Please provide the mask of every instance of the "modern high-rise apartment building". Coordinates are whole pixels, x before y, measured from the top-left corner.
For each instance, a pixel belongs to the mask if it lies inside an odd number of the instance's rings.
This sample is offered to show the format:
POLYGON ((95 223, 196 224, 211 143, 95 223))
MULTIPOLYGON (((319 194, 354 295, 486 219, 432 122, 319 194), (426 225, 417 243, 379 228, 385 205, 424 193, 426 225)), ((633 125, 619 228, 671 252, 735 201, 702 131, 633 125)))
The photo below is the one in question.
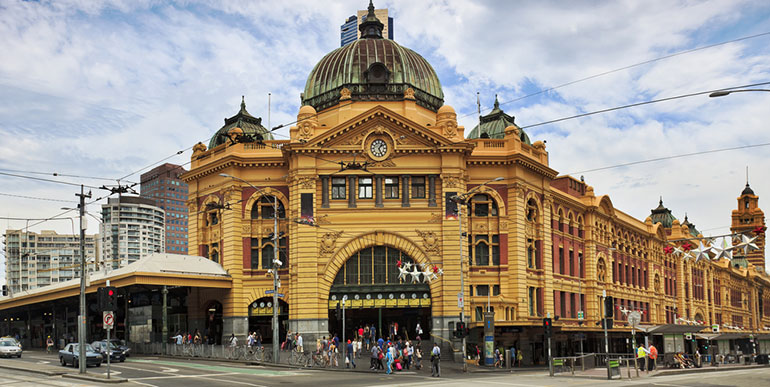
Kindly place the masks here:
POLYGON ((178 165, 166 163, 151 170, 141 175, 140 193, 142 197, 154 200, 156 206, 165 211, 165 253, 187 254, 188 250, 187 240, 188 236, 188 211, 186 203, 188 196, 188 185, 178 178, 187 170, 178 165))
MULTIPOLYGON (((365 20, 368 10, 358 10, 356 15, 351 15, 340 28, 341 46, 344 46, 356 40, 360 37, 359 25, 365 20)), ((374 12, 376 17, 382 22, 387 21, 384 25, 382 36, 392 40, 393 38, 393 18, 388 16, 388 8, 383 9, 375 9, 374 12)))
POLYGON ((107 204, 102 205, 102 213, 103 221, 101 225, 102 249, 102 255, 104 262, 108 267, 113 269, 125 266, 153 253, 165 251, 164 210, 155 206, 155 202, 149 199, 133 196, 123 196, 119 198, 110 198, 107 204))
MULTIPOLYGON (((63 234, 58 234, 54 231, 44 230, 38 233, 21 230, 5 230, 5 257, 6 281, 12 294, 73 279, 80 277, 80 244, 79 235, 63 234)), ((100 259, 99 238, 98 234, 85 236, 85 254, 88 270, 93 271, 100 259)))

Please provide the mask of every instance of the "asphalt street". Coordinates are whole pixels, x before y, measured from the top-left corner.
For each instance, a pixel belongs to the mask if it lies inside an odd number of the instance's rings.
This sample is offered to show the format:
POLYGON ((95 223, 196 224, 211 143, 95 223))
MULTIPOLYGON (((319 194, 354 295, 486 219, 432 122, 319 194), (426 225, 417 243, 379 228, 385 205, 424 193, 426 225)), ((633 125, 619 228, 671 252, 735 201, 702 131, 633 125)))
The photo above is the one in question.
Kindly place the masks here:
MULTIPOLYGON (((770 386, 770 368, 676 375, 628 380, 606 380, 559 377, 552 378, 542 371, 470 373, 444 372, 441 378, 431 378, 429 371, 406 371, 388 375, 371 372, 352 372, 304 369, 300 370, 247 365, 224 362, 199 360, 190 361, 186 360, 151 357, 131 357, 125 363, 112 364, 112 375, 128 379, 127 383, 117 384, 124 386, 181 386, 185 387, 208 386, 467 386, 510 386, 517 387, 552 386, 556 387, 609 385, 616 386, 669 386, 673 387, 746 386, 770 386)), ((98 386, 106 384, 64 378, 60 376, 48 376, 17 370, 1 369, 0 385, 27 386, 98 386)), ((28 351, 22 359, 0 359, 0 364, 22 365, 24 369, 49 368, 77 372, 71 367, 65 368, 58 365, 57 355, 28 351)), ((88 368, 88 372, 94 374, 106 374, 106 366, 88 368)))

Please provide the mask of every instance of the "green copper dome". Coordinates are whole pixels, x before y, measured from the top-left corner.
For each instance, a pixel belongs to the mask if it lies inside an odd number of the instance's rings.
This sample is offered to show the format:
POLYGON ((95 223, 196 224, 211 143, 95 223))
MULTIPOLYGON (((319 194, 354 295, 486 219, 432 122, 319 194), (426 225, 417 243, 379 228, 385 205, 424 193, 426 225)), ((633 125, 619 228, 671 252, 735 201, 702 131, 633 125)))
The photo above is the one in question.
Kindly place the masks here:
POLYGON ((209 149, 225 143, 231 143, 236 140, 240 142, 246 141, 253 142, 255 141, 270 140, 274 139, 271 132, 261 125, 261 118, 253 117, 246 109, 245 101, 242 96, 242 100, 239 112, 235 115, 229 118, 224 119, 225 125, 217 131, 215 135, 211 138, 209 145, 209 149), (238 139, 235 138, 236 134, 234 132, 233 136, 228 136, 228 133, 235 128, 240 128, 242 132, 241 134, 246 136, 246 140, 242 138, 238 139))
POLYGON ((661 223, 664 228, 671 228, 674 220, 676 219, 672 214, 670 210, 663 205, 661 197, 659 202, 659 206, 651 211, 651 215, 650 217, 653 223, 661 223))
POLYGON ((381 38, 382 24, 374 15, 374 7, 370 4, 369 13, 360 26, 361 38, 349 44, 334 50, 322 58, 308 76, 302 99, 302 104, 312 106, 318 111, 339 104, 342 89, 347 88, 350 92, 350 99, 356 101, 393 101, 404 100, 407 89, 411 88, 414 92, 414 98, 419 105, 435 111, 443 105, 443 93, 437 74, 429 63, 421 56, 415 52, 398 44, 394 41, 381 38))
MULTIPOLYGON (((518 127, 514 122, 514 117, 507 114, 499 107, 499 102, 497 96, 495 96, 494 108, 489 114, 480 117, 480 123, 472 129, 467 138, 470 139, 483 138, 502 139, 505 135, 505 129, 509 126, 514 126, 518 127)), ((519 129, 521 141, 531 146, 531 142, 528 136, 523 130, 519 129)))

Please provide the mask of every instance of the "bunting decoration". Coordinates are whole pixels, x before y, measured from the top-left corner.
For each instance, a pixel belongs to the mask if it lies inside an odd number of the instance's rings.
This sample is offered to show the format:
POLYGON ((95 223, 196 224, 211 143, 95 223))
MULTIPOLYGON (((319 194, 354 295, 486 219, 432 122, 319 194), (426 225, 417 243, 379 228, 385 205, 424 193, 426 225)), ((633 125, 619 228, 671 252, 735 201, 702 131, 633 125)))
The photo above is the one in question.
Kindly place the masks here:
POLYGON ((439 276, 444 274, 444 270, 436 265, 429 265, 422 263, 403 262, 399 260, 396 264, 399 272, 398 277, 399 280, 408 281, 408 276, 412 283, 430 283, 434 280, 437 280, 439 276))

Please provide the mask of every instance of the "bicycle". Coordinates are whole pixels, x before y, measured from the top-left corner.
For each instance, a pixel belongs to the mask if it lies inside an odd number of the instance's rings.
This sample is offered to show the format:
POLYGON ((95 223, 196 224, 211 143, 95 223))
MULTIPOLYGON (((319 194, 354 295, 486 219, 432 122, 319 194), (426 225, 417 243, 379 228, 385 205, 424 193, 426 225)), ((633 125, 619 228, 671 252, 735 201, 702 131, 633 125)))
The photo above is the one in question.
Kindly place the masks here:
POLYGON ((240 359, 243 354, 242 353, 243 350, 242 347, 236 346, 228 346, 225 352, 225 355, 226 359, 232 360, 236 360, 240 359))
POLYGON ((270 351, 266 351, 264 347, 257 347, 254 352, 254 360, 258 362, 272 362, 273 358, 272 357, 272 352, 270 351))
POLYGON ((194 355, 194 349, 193 345, 188 343, 189 344, 182 344, 182 355, 186 357, 193 357, 194 355))
POLYGON ((312 366, 317 366, 321 368, 325 368, 325 367, 329 366, 329 358, 321 353, 320 352, 316 352, 312 354, 312 366))
POLYGON ((308 365, 309 364, 309 360, 304 352, 292 351, 289 357, 289 364, 295 366, 299 366, 304 367, 308 365))

